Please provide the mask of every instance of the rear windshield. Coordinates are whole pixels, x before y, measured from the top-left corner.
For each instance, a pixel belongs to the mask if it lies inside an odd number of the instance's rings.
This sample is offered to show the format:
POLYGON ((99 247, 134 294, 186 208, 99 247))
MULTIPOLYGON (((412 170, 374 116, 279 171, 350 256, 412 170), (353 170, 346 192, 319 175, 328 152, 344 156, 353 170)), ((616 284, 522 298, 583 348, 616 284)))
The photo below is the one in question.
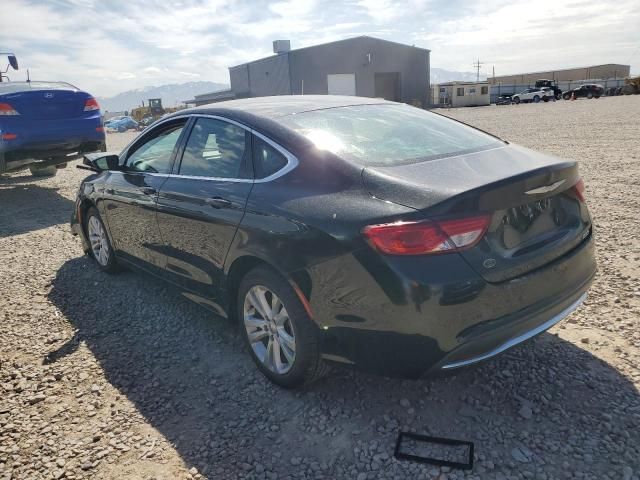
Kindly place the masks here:
POLYGON ((365 166, 389 166, 414 163, 483 150, 503 145, 495 138, 447 118, 407 105, 385 104, 348 106, 305 112, 278 118, 277 120, 305 136, 319 148, 329 151, 365 166))
POLYGON ((77 90, 77 88, 70 84, 62 82, 38 82, 34 81, 32 82, 7 82, 0 83, 0 94, 15 93, 34 90, 77 90))

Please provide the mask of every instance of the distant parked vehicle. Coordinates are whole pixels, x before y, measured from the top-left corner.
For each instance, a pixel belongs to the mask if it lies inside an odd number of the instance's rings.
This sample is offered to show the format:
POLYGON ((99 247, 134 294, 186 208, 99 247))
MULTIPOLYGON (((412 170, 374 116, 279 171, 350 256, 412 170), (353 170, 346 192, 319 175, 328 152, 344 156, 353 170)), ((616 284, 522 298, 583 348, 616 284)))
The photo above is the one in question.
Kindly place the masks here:
POLYGON ((625 85, 620 88, 620 94, 628 95, 635 94, 640 94, 640 75, 635 77, 630 77, 625 79, 625 85))
POLYGON ((575 93, 575 98, 579 98, 581 97, 590 99, 594 98, 598 98, 604 94, 604 86, 597 84, 585 84, 573 89, 567 91, 563 93, 563 98, 568 101, 575 93))
POLYGON ((536 81, 535 86, 537 88, 547 88, 551 89, 554 93, 554 97, 559 101, 562 97, 562 90, 558 87, 556 82, 553 80, 544 79, 540 79, 536 81))
POLYGON ((537 103, 541 101, 541 100, 546 102, 556 97, 552 89, 548 87, 538 88, 532 87, 512 96, 512 102, 518 104, 522 102, 525 103, 532 102, 537 103))
POLYGON ((98 103, 93 96, 67 83, 34 81, 30 82, 0 82, 0 173, 13 171, 28 167, 33 175, 55 175, 57 169, 66 166, 66 162, 82 156, 86 153, 106 150, 104 130, 98 103))
POLYGON ((510 94, 504 94, 500 95, 496 103, 496 105, 508 105, 512 104, 512 95, 510 94))
POLYGON ((126 116, 118 119, 105 122, 105 127, 111 130, 114 130, 120 132, 124 132, 130 129, 137 129, 138 123, 132 117, 126 116))

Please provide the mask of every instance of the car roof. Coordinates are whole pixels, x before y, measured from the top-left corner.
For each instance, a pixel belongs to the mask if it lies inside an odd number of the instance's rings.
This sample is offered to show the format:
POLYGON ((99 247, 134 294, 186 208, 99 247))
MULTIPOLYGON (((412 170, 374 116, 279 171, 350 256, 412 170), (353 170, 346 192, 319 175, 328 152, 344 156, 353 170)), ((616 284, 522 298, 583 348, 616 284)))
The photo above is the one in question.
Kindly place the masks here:
POLYGON ((256 116, 268 118, 275 118, 310 111, 358 105, 381 104, 393 104, 397 102, 391 102, 383 99, 351 96, 321 95, 284 95, 278 96, 258 97, 225 101, 184 110, 177 112, 182 114, 189 113, 218 114, 224 111, 246 112, 256 116))
POLYGON ((279 121, 283 117, 305 112, 360 105, 378 105, 382 104, 395 105, 400 104, 382 99, 364 97, 323 95, 284 95, 278 96, 248 98, 215 103, 177 111, 161 118, 163 122, 175 117, 198 114, 219 116, 243 124, 268 137, 289 151, 295 153, 298 149, 309 147, 309 139, 279 121))

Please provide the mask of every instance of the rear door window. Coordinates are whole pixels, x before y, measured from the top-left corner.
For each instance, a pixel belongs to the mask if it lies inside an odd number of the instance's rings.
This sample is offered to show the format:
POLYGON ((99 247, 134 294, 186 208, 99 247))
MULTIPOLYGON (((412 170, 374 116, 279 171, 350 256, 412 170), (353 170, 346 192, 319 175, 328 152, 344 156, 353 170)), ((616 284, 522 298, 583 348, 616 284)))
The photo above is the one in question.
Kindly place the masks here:
POLYGON ((234 124, 217 119, 200 117, 196 120, 188 138, 184 151, 179 171, 179 175, 215 178, 232 179, 250 178, 250 133, 243 128, 234 124))

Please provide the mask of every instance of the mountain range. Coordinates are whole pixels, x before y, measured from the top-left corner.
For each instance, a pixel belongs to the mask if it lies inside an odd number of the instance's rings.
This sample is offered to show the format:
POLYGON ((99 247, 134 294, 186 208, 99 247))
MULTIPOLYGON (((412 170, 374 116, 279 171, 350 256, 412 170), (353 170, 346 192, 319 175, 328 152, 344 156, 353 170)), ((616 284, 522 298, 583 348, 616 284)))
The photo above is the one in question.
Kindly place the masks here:
MULTIPOLYGON (((229 85, 206 81, 197 81, 180 84, 170 84, 158 86, 149 86, 123 92, 111 97, 98 97, 103 112, 112 112, 129 111, 151 98, 161 98, 164 107, 173 107, 200 94, 221 90, 228 89, 229 85)), ((477 75, 472 72, 458 72, 432 67, 430 74, 431 84, 436 84, 451 81, 475 81, 477 75)), ((484 80, 486 76, 481 75, 480 79, 484 80)))
POLYGON ((197 81, 180 84, 170 84, 158 86, 149 86, 123 92, 111 97, 98 97, 99 103, 103 112, 112 112, 129 111, 133 108, 140 106, 143 100, 146 106, 148 98, 161 98, 164 107, 173 107, 187 100, 191 99, 196 95, 229 88, 229 86, 224 84, 206 81, 197 81))
MULTIPOLYGON (((430 79, 432 84, 436 84, 454 81, 476 81, 476 72, 465 72, 451 71, 444 69, 432 67, 430 70, 430 79)), ((481 74, 479 78, 482 80, 486 80, 487 76, 481 74)))

